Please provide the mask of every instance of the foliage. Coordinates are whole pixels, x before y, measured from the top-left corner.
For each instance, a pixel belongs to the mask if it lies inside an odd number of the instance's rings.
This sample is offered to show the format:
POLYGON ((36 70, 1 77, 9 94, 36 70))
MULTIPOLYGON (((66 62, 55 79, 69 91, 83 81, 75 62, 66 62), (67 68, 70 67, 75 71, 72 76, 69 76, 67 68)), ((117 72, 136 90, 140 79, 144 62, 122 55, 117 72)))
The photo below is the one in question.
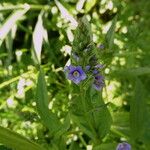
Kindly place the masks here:
POLYGON ((150 55, 149 49, 150 33, 149 29, 150 23, 150 13, 149 15, 150 2, 146 0, 123 1, 117 0, 104 0, 100 1, 96 0, 81 0, 77 1, 73 0, 56 0, 52 1, 48 0, 16 0, 12 1, 8 0, 1 0, 0 9, 0 109, 0 150, 9 149, 22 150, 26 149, 39 150, 83 150, 81 149, 105 150, 116 149, 118 143, 126 142, 130 144, 133 150, 146 150, 150 149, 150 83, 150 65, 149 61, 150 55), (83 71, 87 74, 86 78, 77 85, 67 79, 63 68, 71 64, 75 66, 82 66, 83 71), (96 90, 92 88, 93 76, 91 78, 91 72, 86 72, 86 67, 88 64, 93 65, 93 69, 97 63, 103 66, 99 71, 105 78, 105 85, 102 90, 96 90))

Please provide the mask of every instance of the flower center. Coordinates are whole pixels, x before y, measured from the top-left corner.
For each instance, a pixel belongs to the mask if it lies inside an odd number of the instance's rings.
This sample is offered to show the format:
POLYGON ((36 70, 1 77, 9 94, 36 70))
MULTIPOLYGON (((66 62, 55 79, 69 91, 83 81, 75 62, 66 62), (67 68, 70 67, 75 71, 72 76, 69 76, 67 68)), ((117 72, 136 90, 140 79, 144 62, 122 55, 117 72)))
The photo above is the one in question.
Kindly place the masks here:
POLYGON ((74 77, 79 77, 80 75, 78 71, 74 71, 73 74, 74 77))

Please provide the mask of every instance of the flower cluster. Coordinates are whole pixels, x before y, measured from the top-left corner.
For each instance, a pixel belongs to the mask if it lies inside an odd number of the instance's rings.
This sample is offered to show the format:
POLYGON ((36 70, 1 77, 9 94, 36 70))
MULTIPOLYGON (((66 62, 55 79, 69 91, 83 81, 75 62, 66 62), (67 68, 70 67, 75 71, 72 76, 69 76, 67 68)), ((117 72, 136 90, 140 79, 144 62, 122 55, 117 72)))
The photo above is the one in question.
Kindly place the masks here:
MULTIPOLYGON (((97 63, 97 60, 95 56, 90 59, 89 64, 84 67, 80 66, 81 65, 77 66, 73 66, 73 65, 66 66, 64 70, 66 74, 67 79, 71 80, 72 81, 76 84, 78 84, 82 81, 90 77, 91 78, 92 76, 92 87, 97 90, 101 90, 104 85, 104 78, 100 73, 100 69, 104 68, 103 67, 103 65, 97 63)), ((78 55, 73 53, 73 59, 78 62, 81 62, 79 61, 83 59, 78 56, 78 55)))
POLYGON ((90 27, 89 21, 85 18, 87 17, 83 17, 79 19, 79 23, 74 35, 74 39, 72 47, 71 58, 71 65, 67 66, 66 66, 64 70, 67 78, 76 84, 80 84, 82 81, 84 86, 85 85, 89 84, 90 85, 97 90, 101 90, 104 85, 104 78, 101 73, 102 72, 101 69, 105 67, 98 62, 98 56, 100 52, 99 49, 104 49, 104 45, 101 44, 99 47, 96 47, 93 41, 92 34, 90 27))
POLYGON ((117 150, 131 150, 131 145, 125 142, 121 143, 119 143, 116 149, 117 150))

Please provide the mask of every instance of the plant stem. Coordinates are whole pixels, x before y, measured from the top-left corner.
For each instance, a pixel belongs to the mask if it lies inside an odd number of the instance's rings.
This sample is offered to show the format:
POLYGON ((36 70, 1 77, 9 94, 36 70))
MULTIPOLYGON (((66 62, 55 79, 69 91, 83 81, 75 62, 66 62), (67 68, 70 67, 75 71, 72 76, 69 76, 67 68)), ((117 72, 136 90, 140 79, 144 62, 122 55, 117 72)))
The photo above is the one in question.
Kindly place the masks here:
POLYGON ((96 133, 94 129, 92 124, 91 123, 88 118, 89 118, 87 112, 85 101, 85 89, 84 91, 83 86, 81 86, 80 89, 81 96, 82 98, 81 99, 84 113, 86 120, 90 127, 92 132, 93 132, 94 136, 95 137, 96 137, 96 133))
POLYGON ((86 149, 87 145, 83 137, 79 134, 79 136, 78 134, 79 138, 84 146, 85 146, 86 149))
POLYGON ((0 12, 11 11, 21 9, 25 9, 26 7, 30 7, 31 10, 40 10, 45 9, 43 10, 47 10, 51 7, 48 5, 36 5, 24 4, 20 4, 22 5, 18 5, 6 6, 8 5, 4 6, 1 6, 0 8, 0 12))

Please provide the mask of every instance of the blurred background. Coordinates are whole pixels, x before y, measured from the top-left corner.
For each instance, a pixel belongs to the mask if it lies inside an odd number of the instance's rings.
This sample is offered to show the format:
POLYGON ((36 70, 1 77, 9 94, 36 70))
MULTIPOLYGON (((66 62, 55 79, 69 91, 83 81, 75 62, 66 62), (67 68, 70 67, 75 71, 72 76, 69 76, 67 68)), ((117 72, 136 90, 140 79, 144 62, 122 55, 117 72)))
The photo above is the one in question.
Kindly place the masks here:
MULTIPOLYGON (((103 95, 105 102, 109 102, 109 107, 113 120, 110 132, 103 140, 101 150, 108 150, 115 146, 116 143, 132 138, 134 142, 132 143, 136 150, 150 150, 150 58, 150 0, 62 0, 58 1, 50 0, 1 0, 0 3, 0 125, 10 129, 36 142, 48 147, 51 142, 51 138, 48 134, 47 128, 43 126, 36 110, 35 95, 35 91, 37 79, 37 65, 33 49, 35 48, 41 58, 41 63, 45 73, 45 77, 47 82, 48 94, 50 102, 49 109, 56 114, 61 120, 65 117, 68 111, 70 103, 70 83, 66 80, 63 72, 63 68, 68 60, 70 55, 72 42, 74 37, 74 31, 77 26, 77 16, 84 13, 91 25, 93 36, 93 40, 97 46, 104 43, 105 36, 110 27, 115 16, 118 15, 114 37, 114 44, 109 55, 107 62, 107 66, 105 70, 106 85, 103 91, 103 95)), ((82 133, 75 132, 77 127, 73 123, 66 136, 66 141, 67 149, 71 150, 86 149, 85 147, 90 147, 90 140, 88 136, 82 133)), ((1 144, 0 149, 4 150, 4 145, 1 144)))

